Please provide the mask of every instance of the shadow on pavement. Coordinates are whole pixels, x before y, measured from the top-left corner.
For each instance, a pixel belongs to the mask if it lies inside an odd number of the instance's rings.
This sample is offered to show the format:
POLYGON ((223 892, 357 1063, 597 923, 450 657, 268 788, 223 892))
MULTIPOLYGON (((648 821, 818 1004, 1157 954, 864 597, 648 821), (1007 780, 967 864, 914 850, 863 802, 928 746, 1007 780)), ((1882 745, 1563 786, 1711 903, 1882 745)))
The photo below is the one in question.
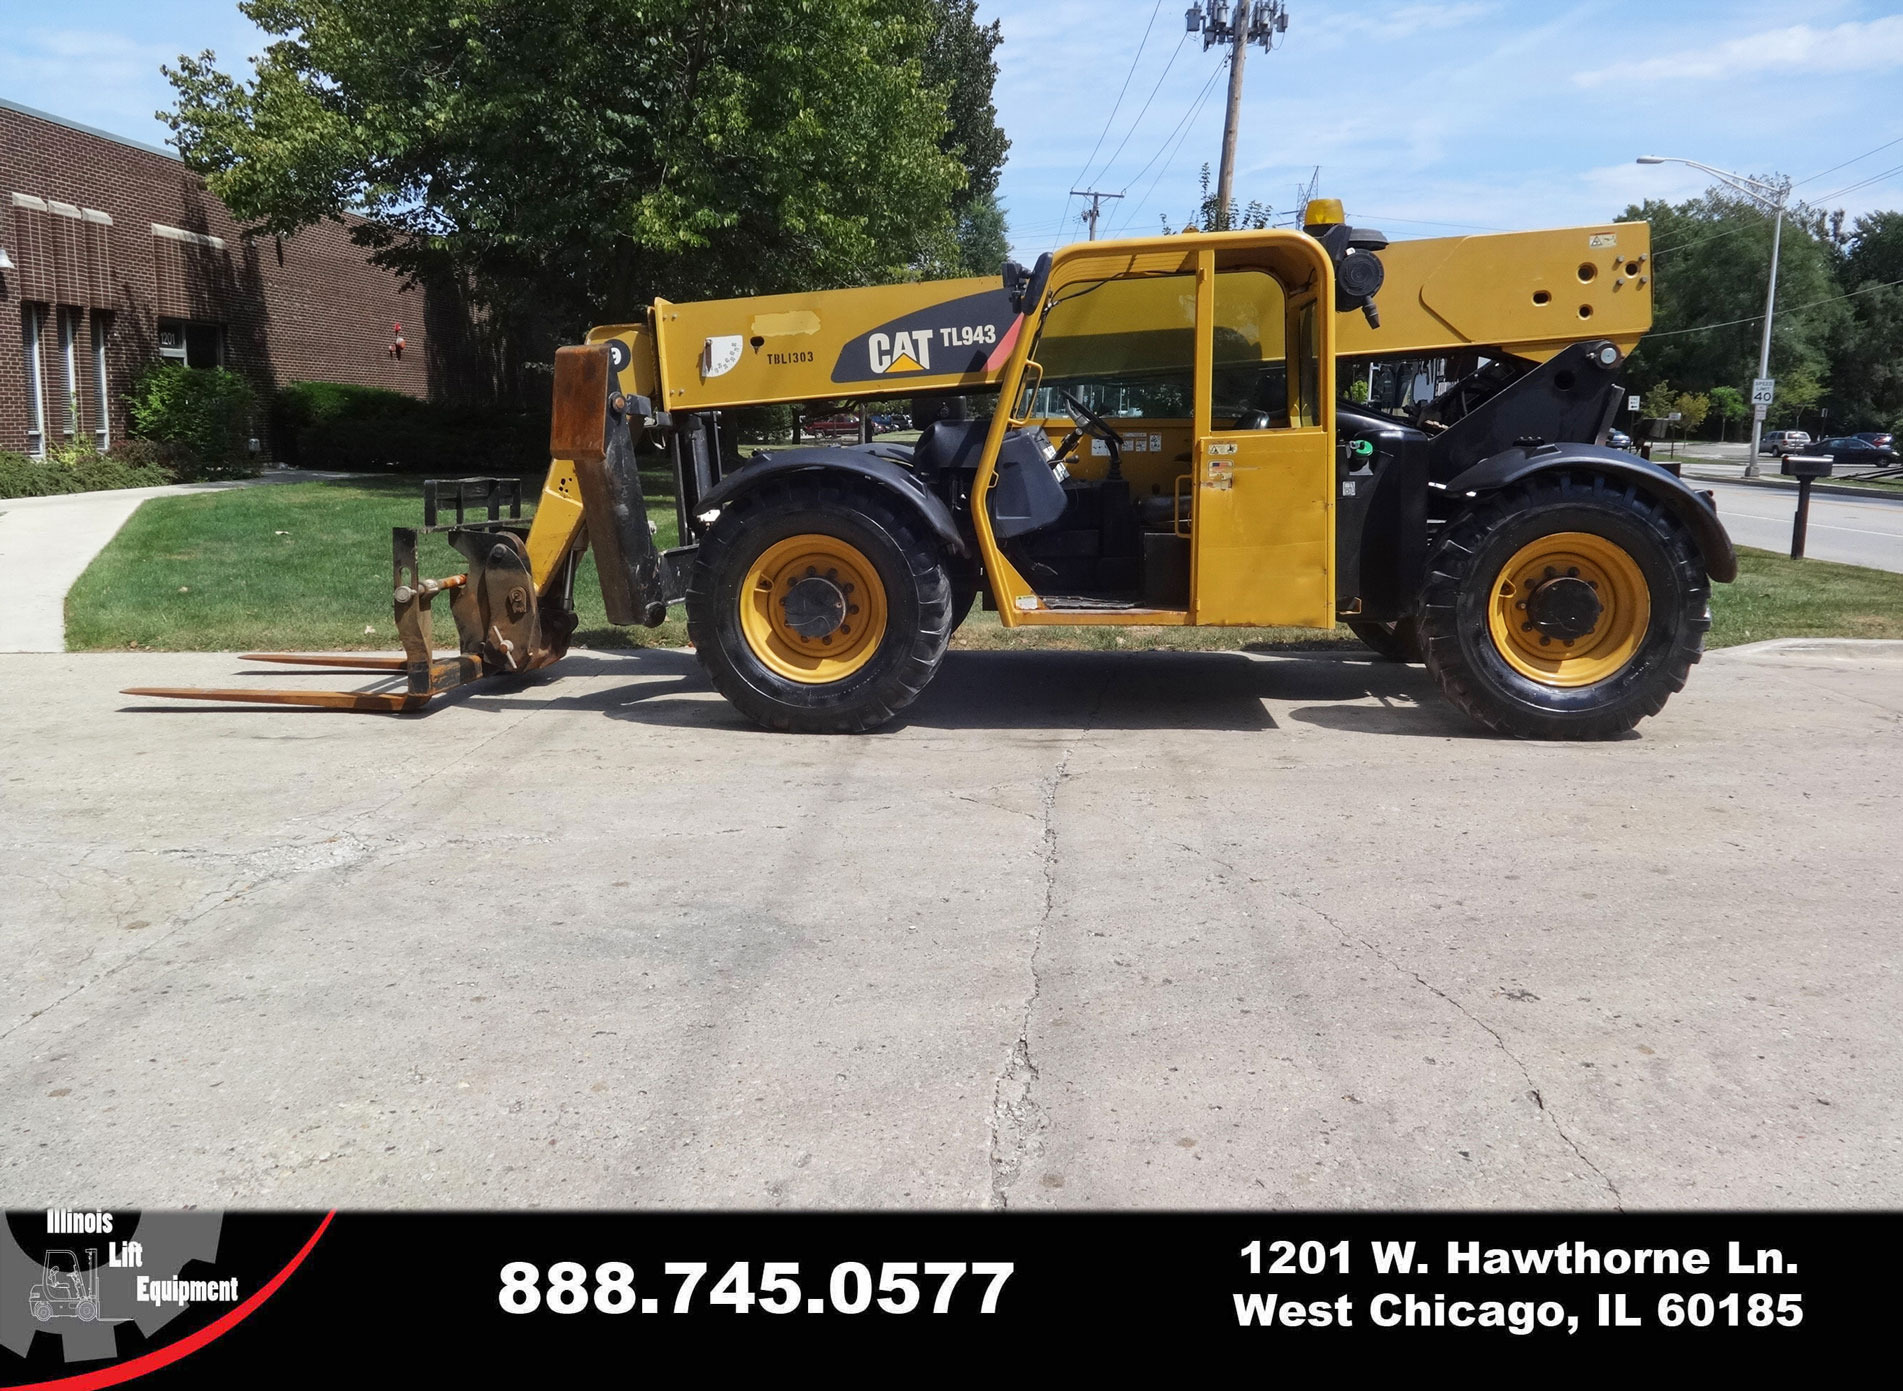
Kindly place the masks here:
MULTIPOLYGON (((1442 702, 1423 669, 1334 653, 1299 653, 1267 660, 1232 652, 953 652, 920 699, 888 729, 1074 729, 1265 731, 1279 728, 1263 700, 1312 702, 1288 712, 1294 721, 1348 732, 1447 737, 1486 737, 1484 732, 1442 702)), ((691 652, 663 649, 589 654, 586 663, 565 663, 527 680, 515 694, 489 689, 468 693, 455 703, 495 713, 533 707, 589 711, 656 726, 752 731, 756 728, 715 693, 691 652), (579 675, 591 670, 612 684, 563 692, 562 672, 579 675)))

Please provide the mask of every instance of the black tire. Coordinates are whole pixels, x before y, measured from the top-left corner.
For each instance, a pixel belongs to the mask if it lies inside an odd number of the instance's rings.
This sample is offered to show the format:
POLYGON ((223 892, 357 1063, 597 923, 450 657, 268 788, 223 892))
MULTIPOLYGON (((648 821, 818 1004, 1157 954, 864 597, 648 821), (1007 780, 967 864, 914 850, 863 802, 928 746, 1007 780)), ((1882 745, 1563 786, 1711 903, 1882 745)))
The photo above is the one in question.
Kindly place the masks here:
POLYGON ((1399 663, 1419 663, 1423 661, 1417 620, 1411 616, 1392 623, 1353 619, 1343 620, 1359 640, 1384 660, 1399 663))
POLYGON ((1447 525, 1429 557, 1419 622, 1426 664, 1446 698, 1489 728, 1520 738, 1592 739, 1616 736, 1661 710, 1700 658, 1709 625, 1709 580, 1701 554, 1689 530, 1662 505, 1626 481, 1574 473, 1546 476, 1483 499, 1447 525), (1638 567, 1648 591, 1650 618, 1632 656, 1616 671, 1588 685, 1559 687, 1531 679, 1504 659, 1489 629, 1493 581, 1521 547, 1545 535, 1585 531, 1621 547, 1638 567))
POLYGON ((727 505, 700 545, 686 593, 689 637, 714 686, 737 708, 762 727, 788 732, 853 733, 868 731, 887 722, 919 696, 941 662, 951 631, 952 589, 936 541, 918 518, 894 498, 840 479, 809 475, 766 484, 727 505), (811 685, 777 673, 755 653, 740 625, 740 592, 755 561, 777 542, 806 533, 835 537, 853 546, 873 565, 885 590, 886 627, 866 664, 837 681, 811 685))

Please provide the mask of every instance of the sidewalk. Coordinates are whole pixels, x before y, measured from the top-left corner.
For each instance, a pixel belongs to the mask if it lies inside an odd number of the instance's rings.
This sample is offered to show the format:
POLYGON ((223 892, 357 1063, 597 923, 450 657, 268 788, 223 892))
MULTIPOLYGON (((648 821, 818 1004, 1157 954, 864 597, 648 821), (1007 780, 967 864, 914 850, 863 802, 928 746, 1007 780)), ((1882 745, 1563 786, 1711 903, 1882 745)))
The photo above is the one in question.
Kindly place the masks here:
POLYGON ((319 481, 348 475, 283 469, 251 479, 0 500, 0 573, 8 579, 7 603, 0 607, 0 652, 64 652, 63 602, 71 585, 146 499, 275 483, 319 481))

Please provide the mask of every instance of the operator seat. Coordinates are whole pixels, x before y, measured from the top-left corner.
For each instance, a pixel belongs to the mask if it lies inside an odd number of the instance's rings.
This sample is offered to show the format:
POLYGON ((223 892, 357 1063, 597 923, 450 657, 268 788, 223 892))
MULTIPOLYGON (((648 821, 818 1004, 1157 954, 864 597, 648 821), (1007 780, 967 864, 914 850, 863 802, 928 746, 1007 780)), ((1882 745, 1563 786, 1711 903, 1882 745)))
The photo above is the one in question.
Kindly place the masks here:
POLYGON ((913 449, 911 463, 920 474, 934 475, 952 470, 976 468, 990 424, 989 420, 964 420, 938 419, 926 426, 913 449))

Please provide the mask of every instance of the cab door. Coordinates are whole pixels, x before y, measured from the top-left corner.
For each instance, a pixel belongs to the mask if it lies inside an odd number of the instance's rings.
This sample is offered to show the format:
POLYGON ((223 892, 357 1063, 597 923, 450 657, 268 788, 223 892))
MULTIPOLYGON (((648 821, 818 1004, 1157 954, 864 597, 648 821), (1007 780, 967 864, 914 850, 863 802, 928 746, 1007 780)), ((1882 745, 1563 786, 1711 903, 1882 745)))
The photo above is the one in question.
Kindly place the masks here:
POLYGON ((1332 628, 1336 620, 1334 579, 1335 485, 1331 277, 1324 253, 1290 240, 1270 247, 1205 249, 1200 253, 1193 470, 1192 621, 1198 624, 1332 628))

